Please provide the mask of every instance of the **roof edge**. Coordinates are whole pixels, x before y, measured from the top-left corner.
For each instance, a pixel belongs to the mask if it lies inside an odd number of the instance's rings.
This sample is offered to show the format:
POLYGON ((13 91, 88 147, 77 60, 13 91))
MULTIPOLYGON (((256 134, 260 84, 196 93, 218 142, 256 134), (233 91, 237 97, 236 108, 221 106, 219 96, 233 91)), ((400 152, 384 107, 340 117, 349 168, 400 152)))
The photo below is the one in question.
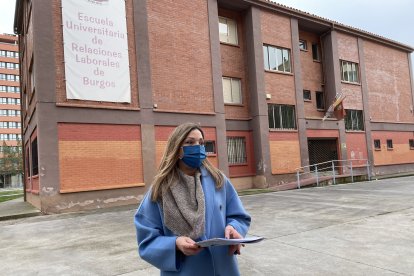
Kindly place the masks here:
POLYGON ((243 0, 243 1, 262 8, 269 9, 299 19, 304 19, 319 23, 320 25, 330 26, 332 30, 338 30, 349 34, 353 34, 357 36, 396 48, 410 53, 414 52, 414 48, 411 46, 367 31, 346 25, 333 20, 328 19, 294 8, 283 5, 278 3, 271 0, 243 0))

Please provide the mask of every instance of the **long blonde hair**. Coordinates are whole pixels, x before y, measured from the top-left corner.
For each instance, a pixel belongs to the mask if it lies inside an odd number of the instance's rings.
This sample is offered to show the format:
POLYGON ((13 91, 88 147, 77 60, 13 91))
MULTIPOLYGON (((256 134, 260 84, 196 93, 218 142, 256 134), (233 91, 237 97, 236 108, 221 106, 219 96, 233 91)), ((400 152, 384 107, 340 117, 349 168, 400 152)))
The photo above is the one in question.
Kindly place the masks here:
MULTIPOLYGON (((160 199, 162 195, 162 190, 167 188, 178 181, 179 177, 178 166, 177 164, 179 160, 180 149, 190 132, 196 129, 200 131, 204 140, 204 133, 198 124, 190 123, 185 123, 176 127, 168 139, 166 148, 156 175, 152 183, 151 192, 151 200, 156 201, 160 199)), ((201 163, 204 166, 214 179, 216 188, 218 189, 222 187, 224 183, 224 177, 222 172, 211 164, 207 158, 201 163)))

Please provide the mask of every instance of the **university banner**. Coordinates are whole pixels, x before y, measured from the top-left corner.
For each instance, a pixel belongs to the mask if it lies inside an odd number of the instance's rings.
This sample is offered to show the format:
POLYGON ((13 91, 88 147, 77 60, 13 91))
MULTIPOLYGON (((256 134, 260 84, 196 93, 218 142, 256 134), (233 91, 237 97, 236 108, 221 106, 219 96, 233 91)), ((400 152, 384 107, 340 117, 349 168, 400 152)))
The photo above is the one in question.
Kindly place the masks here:
POLYGON ((129 103, 131 101, 130 80, 125 5, 125 0, 62 0, 63 37, 64 45, 66 92, 68 99, 129 103))

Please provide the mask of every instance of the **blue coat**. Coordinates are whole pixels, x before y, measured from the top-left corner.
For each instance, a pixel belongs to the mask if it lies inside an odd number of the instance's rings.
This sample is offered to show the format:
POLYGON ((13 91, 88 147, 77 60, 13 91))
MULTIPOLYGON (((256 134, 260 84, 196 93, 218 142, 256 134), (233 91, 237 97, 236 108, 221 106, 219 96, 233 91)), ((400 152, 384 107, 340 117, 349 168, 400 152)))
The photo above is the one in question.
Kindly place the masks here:
MULTIPOLYGON (((137 239, 141 258, 150 263, 161 270, 161 275, 224 275, 231 276, 240 274, 238 268, 236 255, 228 256, 228 246, 223 246, 204 248, 199 254, 192 256, 186 256, 176 249, 176 236, 163 224, 163 215, 159 203, 152 202, 150 196, 150 192, 148 192, 141 203, 135 215, 135 224, 137 232, 137 239)), ((205 235, 198 240, 203 240, 217 237, 224 238, 224 230, 227 225, 232 225, 243 237, 247 233, 251 219, 243 207, 241 202, 234 188, 228 179, 225 177, 225 185, 220 189, 215 189, 215 183, 213 179, 206 169, 201 167, 201 181, 205 198, 205 235)))

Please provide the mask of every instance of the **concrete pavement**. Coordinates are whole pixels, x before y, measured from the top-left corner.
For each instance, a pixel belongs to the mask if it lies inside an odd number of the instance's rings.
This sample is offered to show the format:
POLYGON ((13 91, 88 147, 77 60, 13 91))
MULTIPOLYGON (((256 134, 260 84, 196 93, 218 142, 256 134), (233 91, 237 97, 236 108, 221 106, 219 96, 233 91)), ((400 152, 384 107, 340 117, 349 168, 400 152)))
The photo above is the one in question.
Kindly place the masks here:
MULTIPOLYGON (((242 275, 414 275, 414 193, 414 176, 374 181, 246 196, 241 197, 253 220, 249 234, 263 236, 267 239, 260 243, 246 246, 239 257, 239 262, 242 275)), ((135 231, 132 219, 136 206, 108 210, 76 214, 40 216, 0 222, 0 274, 13 275, 159 275, 158 270, 138 258, 136 250, 135 231)))
POLYGON ((41 214, 40 210, 37 209, 29 203, 24 201, 22 196, 21 198, 19 198, 3 202, 0 203, 0 221, 5 220, 22 218, 36 216, 41 214))

